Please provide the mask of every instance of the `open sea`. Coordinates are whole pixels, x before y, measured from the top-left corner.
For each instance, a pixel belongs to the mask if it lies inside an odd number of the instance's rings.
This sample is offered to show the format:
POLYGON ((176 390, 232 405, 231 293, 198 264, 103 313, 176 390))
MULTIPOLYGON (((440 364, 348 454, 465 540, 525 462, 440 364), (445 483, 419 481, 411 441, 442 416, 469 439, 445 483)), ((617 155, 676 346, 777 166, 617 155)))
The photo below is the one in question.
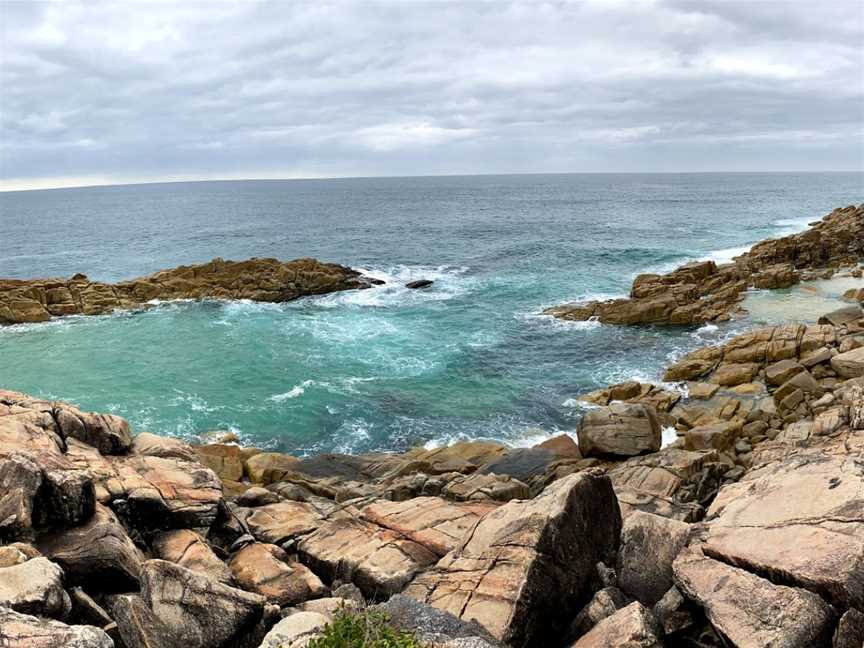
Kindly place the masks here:
POLYGON ((573 398, 583 392, 626 379, 658 380, 664 364, 679 354, 771 318, 763 297, 758 315, 729 324, 687 329, 624 328, 588 323, 564 323, 538 314, 545 307, 571 300, 626 295, 637 272, 669 270, 691 259, 729 260, 757 241, 798 231, 836 207, 864 201, 864 174, 601 174, 202 182, 0 193, 0 277, 68 276, 80 271, 98 280, 115 281, 186 263, 271 256, 286 260, 306 255, 350 265, 387 282, 384 286, 273 305, 241 302, 166 302, 145 310, 0 328, 0 387, 76 403, 86 409, 113 412, 129 419, 135 430, 190 438, 210 430, 234 430, 244 443, 300 454, 402 449, 481 437, 527 446, 560 431, 574 431, 582 411, 573 398), (410 292, 402 284, 421 277, 435 280, 431 289, 410 292))

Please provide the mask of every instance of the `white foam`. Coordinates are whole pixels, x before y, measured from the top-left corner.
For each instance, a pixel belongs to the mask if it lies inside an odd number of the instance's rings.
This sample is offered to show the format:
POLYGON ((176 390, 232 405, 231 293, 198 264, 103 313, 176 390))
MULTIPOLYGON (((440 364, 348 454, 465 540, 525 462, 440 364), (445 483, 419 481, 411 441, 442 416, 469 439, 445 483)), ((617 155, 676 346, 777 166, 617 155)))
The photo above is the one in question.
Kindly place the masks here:
POLYGON ((752 244, 734 247, 717 250, 710 252, 700 260, 710 260, 719 265, 733 262, 734 258, 748 252, 752 246, 752 244))
POLYGON ((677 441, 678 437, 677 433, 674 427, 664 427, 661 432, 662 435, 661 440, 661 449, 666 447, 677 441))
POLYGON ((286 400, 298 398, 304 394, 306 389, 315 383, 313 380, 305 380, 301 384, 293 386, 289 391, 282 393, 273 395, 268 399, 274 402, 282 402, 286 400))

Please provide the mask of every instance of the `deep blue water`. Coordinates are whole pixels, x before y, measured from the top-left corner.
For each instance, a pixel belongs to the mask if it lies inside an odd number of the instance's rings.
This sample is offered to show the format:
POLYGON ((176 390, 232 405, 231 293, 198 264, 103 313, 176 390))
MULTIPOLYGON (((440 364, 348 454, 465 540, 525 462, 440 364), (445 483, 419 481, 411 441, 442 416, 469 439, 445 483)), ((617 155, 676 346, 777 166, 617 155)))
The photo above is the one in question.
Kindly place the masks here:
POLYGON ((207 430, 234 428, 246 442, 294 452, 388 449, 465 437, 491 437, 522 444, 558 430, 573 430, 580 412, 571 399, 586 390, 631 377, 656 378, 669 357, 729 332, 731 327, 665 330, 562 323, 537 315, 546 306, 583 297, 625 294, 636 272, 669 269, 691 258, 727 258, 754 241, 795 231, 838 206, 864 201, 864 175, 844 174, 551 175, 187 183, 0 193, 0 277, 67 276, 79 271, 99 280, 121 280, 179 264, 222 258, 313 256, 358 267, 387 281, 381 288, 307 299, 283 305, 213 302, 164 304, 148 311, 93 318, 75 318, 0 330, 0 386, 121 413, 138 429, 190 437, 207 430), (430 291, 407 291, 401 284, 416 277, 436 280, 430 291))

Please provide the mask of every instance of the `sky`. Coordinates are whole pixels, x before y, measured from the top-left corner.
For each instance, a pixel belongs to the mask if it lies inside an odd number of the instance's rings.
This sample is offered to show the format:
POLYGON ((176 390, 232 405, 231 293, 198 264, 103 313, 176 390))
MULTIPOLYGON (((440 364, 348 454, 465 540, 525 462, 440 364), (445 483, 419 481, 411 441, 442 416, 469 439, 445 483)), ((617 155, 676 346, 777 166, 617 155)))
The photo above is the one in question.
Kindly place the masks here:
POLYGON ((562 172, 811 171, 864 170, 864 1, 610 0, 578 2, 195 2, 0 2, 0 190, 166 180, 562 172))

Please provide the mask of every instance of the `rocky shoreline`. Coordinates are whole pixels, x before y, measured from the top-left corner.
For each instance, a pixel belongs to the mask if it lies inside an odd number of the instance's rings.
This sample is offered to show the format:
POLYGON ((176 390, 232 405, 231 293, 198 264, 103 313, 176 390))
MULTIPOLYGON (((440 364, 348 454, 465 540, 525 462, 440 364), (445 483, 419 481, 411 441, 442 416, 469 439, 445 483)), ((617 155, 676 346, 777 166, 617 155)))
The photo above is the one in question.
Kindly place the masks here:
MULTIPOLYGON (((668 274, 640 274, 634 281, 628 298, 567 304, 546 309, 545 313, 565 320, 580 321, 594 319, 604 323, 624 325, 695 325, 730 319, 739 309, 744 292, 749 288, 784 288, 809 279, 831 277, 837 268, 856 264, 864 255, 864 204, 836 209, 801 233, 759 243, 730 263, 718 265, 712 261, 703 261, 687 264, 668 274)), ((861 270, 856 268, 856 276, 861 278, 861 270)))
MULTIPOLYGON (((297 648, 307 645, 340 610, 376 609, 431 648, 766 647, 860 648, 864 643, 864 317, 860 290, 850 294, 851 304, 810 325, 793 323, 749 331, 722 344, 698 349, 667 367, 663 385, 626 382, 578 397, 588 406, 574 439, 564 434, 527 449, 479 440, 397 454, 293 456, 238 446, 229 435, 212 435, 196 445, 131 429, 125 419, 0 390, 0 647, 297 648), (662 431, 674 429, 677 439, 663 448, 662 431)), ((75 304, 81 314, 132 306, 156 298, 140 286, 159 285, 160 297, 279 299, 367 284, 355 271, 311 261, 256 260, 239 264, 217 261, 103 289, 115 297, 101 303, 71 281, 59 302, 51 282, 0 282, 0 320, 69 314, 55 304, 75 304), (262 264, 280 282, 239 279, 262 264)), ((860 277, 864 235, 847 237, 843 226, 861 227, 864 206, 836 211, 805 234, 757 245, 744 258, 750 273, 733 284, 749 285, 786 274, 767 269, 790 263, 795 281, 831 267, 860 277)), ((666 310, 660 321, 727 315, 730 309, 708 296, 702 309, 683 303, 666 310)), ((690 266, 637 285, 670 288, 703 272, 690 266)), ((734 271, 720 267, 699 280, 703 286, 734 271)), ((648 303, 665 298, 653 289, 627 303, 648 303)))
POLYGON ((287 302, 301 297, 345 290, 367 288, 381 281, 363 276, 353 269, 306 258, 286 262, 256 258, 237 262, 217 259, 204 264, 179 267, 154 273, 145 277, 113 284, 90 281, 84 274, 77 274, 68 279, 36 279, 32 280, 0 279, 0 324, 15 324, 47 321, 53 317, 73 315, 101 315, 124 309, 141 308, 152 300, 207 299, 245 299, 264 302, 287 302))

